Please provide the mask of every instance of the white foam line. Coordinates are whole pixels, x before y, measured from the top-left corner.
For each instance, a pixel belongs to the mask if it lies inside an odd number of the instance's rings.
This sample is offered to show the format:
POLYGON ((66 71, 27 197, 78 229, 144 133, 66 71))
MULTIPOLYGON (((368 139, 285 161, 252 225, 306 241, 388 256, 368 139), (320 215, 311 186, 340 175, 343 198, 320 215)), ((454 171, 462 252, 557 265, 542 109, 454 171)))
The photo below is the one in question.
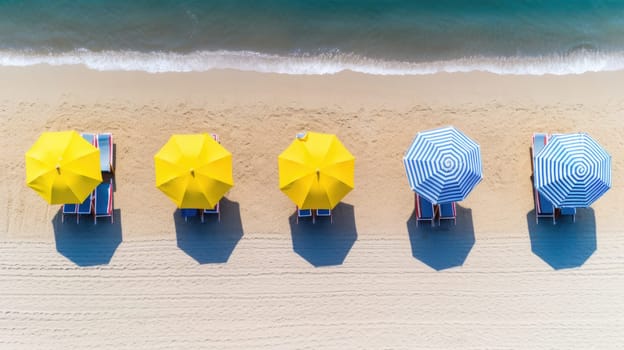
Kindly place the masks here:
POLYGON ((0 66, 28 66, 46 64, 55 66, 68 65, 83 65, 91 69, 105 71, 143 71, 153 73, 207 71, 215 69, 230 69, 271 73, 302 75, 314 75, 333 74, 343 71, 351 71, 377 75, 423 75, 444 72, 468 72, 479 71, 505 75, 537 75, 552 74, 556 75, 579 74, 591 72, 624 70, 624 52, 607 53, 584 51, 579 51, 569 54, 532 57, 470 57, 452 60, 415 63, 409 62, 377 60, 352 54, 334 53, 307 55, 280 56, 247 51, 197 51, 186 54, 167 52, 107 51, 97 52, 81 49, 69 52, 44 54, 22 51, 0 51, 0 66))

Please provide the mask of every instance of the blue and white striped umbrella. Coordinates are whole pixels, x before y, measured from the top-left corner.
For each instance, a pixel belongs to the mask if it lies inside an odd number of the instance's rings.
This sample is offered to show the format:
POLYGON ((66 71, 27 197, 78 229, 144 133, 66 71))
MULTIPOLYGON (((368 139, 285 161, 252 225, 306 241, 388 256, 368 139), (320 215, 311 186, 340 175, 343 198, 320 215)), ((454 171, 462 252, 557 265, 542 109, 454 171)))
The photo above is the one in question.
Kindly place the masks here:
POLYGON ((459 201, 463 200, 482 179, 482 169, 480 149, 479 145, 458 130, 453 127, 446 127, 418 133, 403 159, 403 160, 411 189, 433 203, 443 203, 459 201))
POLYGON ((534 164, 534 187, 557 207, 588 207, 611 187, 611 157, 595 140, 585 133, 553 135, 541 151, 535 155, 534 164))

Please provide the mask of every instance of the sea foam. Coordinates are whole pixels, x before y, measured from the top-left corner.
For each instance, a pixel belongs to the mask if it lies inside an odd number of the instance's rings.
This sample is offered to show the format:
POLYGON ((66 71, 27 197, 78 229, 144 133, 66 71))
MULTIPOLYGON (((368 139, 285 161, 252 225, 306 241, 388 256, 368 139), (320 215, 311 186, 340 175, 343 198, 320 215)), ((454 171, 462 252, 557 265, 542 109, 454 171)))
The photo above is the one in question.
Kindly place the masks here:
POLYGON ((540 75, 551 74, 556 75, 579 74, 590 72, 624 70, 624 52, 607 53, 583 50, 576 51, 562 55, 556 55, 532 57, 469 57, 449 60, 425 62, 412 62, 379 60, 346 53, 334 52, 314 55, 302 54, 285 56, 246 51, 199 51, 188 53, 120 51, 104 51, 98 52, 81 49, 69 52, 44 54, 24 51, 0 51, 0 66, 65 65, 82 65, 94 70, 107 71, 143 71, 151 73, 182 72, 199 72, 220 69, 299 75, 322 75, 350 71, 376 75, 423 75, 444 72, 487 72, 504 75, 540 75))

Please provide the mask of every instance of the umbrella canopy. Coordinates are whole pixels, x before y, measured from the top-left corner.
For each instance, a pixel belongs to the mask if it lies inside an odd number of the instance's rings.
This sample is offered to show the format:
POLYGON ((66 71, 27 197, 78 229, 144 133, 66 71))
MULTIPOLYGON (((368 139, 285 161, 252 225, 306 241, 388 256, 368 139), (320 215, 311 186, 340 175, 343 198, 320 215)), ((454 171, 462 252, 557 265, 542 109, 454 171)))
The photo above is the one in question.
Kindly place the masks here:
POLYGON ((82 203, 102 180, 100 169, 100 151, 74 131, 65 131, 63 132, 44 132, 27 152, 25 156, 26 168, 26 183, 50 204, 67 204, 82 203))
POLYGON ((295 140, 278 156, 279 178, 279 188, 301 209, 311 209, 326 208, 333 209, 342 199, 348 193, 354 188, 354 168, 355 158, 344 146, 336 136, 331 134, 309 132, 298 134, 295 140))
POLYGON ((553 135, 544 148, 535 156, 534 183, 536 189, 556 206, 560 208, 571 207, 588 207, 611 187, 611 157, 595 140, 585 133, 567 134, 553 135))
POLYGON ((479 145, 458 130, 453 127, 446 127, 418 133, 403 159, 404 164, 411 189, 435 204, 459 201, 463 200, 482 179, 482 165, 479 145))
POLYGON ((158 152, 154 157, 156 178, 156 186, 163 192, 180 208, 214 208, 218 202, 233 185, 232 166, 232 154, 212 138, 211 134, 205 134, 172 135, 169 140, 158 152))

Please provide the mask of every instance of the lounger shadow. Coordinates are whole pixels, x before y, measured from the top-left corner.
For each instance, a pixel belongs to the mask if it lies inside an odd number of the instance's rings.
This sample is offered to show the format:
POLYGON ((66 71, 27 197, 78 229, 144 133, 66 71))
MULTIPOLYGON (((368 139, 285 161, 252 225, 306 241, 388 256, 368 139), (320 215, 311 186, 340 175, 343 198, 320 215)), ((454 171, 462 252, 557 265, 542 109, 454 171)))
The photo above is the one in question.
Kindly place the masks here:
POLYGON ((92 266, 109 264, 116 250, 122 241, 122 218, 119 209, 115 209, 113 213, 115 219, 113 224, 99 225, 93 225, 92 220, 82 220, 79 224, 72 220, 61 223, 62 212, 60 210, 52 220, 57 251, 78 266, 92 266))
POLYGON ((293 250, 312 265, 316 267, 342 265, 357 238, 357 231, 354 214, 354 206, 344 203, 340 203, 331 211, 334 217, 333 223, 329 220, 320 220, 313 224, 311 220, 297 222, 297 212, 295 211, 289 218, 289 222, 291 231, 293 250))
POLYGON ((222 198, 220 202, 221 220, 206 218, 205 223, 198 222, 186 222, 182 216, 180 210, 176 210, 173 214, 176 232, 177 246, 188 255, 200 264, 217 263, 224 263, 228 261, 236 246, 244 234, 240 213, 239 203, 230 200, 226 198, 222 198))
POLYGON ((460 205, 456 205, 457 220, 455 225, 446 225, 435 227, 428 225, 418 225, 414 211, 406 222, 411 245, 412 253, 413 257, 432 268, 438 271, 463 265, 466 259, 475 243, 474 229, 471 209, 465 208, 460 205))
POLYGON ((535 222, 535 214, 533 210, 527 213, 527 222, 531 245, 531 251, 555 270, 579 267, 585 263, 597 249, 596 228, 594 211, 590 208, 579 208, 576 214, 577 218, 576 222, 569 220, 561 220, 555 225, 540 225, 535 222))

